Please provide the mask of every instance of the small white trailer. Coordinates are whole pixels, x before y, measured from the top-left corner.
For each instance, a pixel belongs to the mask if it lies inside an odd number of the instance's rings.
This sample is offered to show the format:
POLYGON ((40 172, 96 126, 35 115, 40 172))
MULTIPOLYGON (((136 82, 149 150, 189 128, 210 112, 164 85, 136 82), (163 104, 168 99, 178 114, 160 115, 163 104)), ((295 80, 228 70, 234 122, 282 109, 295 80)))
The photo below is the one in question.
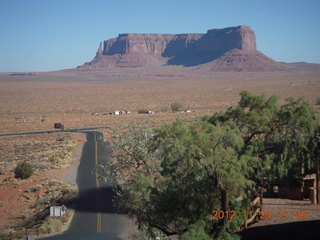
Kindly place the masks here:
POLYGON ((65 213, 67 209, 66 206, 62 205, 63 206, 51 206, 50 209, 50 216, 52 217, 56 217, 63 216, 65 213))

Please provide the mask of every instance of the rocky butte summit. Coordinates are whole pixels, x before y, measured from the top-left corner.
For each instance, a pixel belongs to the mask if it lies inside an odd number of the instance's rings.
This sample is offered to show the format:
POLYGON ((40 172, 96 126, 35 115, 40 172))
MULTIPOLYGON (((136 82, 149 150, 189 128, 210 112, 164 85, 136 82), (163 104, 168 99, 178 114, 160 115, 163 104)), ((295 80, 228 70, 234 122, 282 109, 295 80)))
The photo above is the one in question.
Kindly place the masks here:
POLYGON ((133 34, 129 33, 123 34, 119 34, 118 37, 107 40, 101 43, 94 59, 90 62, 78 67, 78 70, 84 70, 86 71, 113 68, 123 68, 160 66, 175 65, 187 67, 204 67, 212 71, 274 71, 289 70, 294 68, 290 64, 282 63, 273 60, 257 50, 255 32, 248 26, 238 26, 219 29, 210 29, 204 34, 133 34))

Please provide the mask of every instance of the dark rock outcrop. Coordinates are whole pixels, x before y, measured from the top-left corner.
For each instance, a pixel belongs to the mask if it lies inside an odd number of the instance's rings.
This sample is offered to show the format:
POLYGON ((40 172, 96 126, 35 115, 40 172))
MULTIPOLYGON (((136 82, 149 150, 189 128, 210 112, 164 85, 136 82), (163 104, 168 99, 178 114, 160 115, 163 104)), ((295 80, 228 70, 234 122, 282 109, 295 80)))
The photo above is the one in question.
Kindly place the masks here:
POLYGON ((102 50, 102 44, 101 44, 94 59, 79 68, 90 68, 127 67, 142 67, 150 65, 172 65, 193 66, 205 64, 210 64, 211 71, 262 71, 285 70, 292 68, 283 63, 279 63, 271 59, 264 55, 256 49, 256 44, 255 35, 249 26, 239 26, 227 28, 208 30, 206 34, 121 34, 117 37, 104 41, 102 50))

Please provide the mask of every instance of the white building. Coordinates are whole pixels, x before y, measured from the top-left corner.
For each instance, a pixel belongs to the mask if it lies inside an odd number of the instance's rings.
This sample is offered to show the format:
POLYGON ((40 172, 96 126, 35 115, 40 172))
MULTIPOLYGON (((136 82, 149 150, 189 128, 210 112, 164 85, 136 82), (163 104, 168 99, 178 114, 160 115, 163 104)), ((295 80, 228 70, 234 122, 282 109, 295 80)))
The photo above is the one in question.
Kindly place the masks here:
POLYGON ((51 206, 50 209, 50 216, 52 217, 56 217, 63 216, 65 213, 67 209, 66 206, 62 205, 63 206, 51 206))
POLYGON ((120 115, 120 111, 113 111, 112 114, 115 115, 120 115))

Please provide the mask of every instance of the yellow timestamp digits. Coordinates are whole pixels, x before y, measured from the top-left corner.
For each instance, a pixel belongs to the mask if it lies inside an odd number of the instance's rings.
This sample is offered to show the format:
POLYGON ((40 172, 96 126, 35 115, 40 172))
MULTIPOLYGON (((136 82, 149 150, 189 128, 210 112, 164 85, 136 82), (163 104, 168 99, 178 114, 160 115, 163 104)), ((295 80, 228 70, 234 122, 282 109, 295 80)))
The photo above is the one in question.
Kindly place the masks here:
POLYGON ((275 218, 280 218, 278 219, 285 218, 306 219, 307 219, 308 215, 307 211, 301 210, 299 210, 294 212, 290 212, 287 210, 283 210, 275 212, 267 211, 261 211, 257 212, 251 211, 246 211, 238 212, 233 210, 227 211, 217 210, 213 210, 215 211, 212 211, 211 219, 213 220, 224 219, 240 219, 238 218, 247 219, 254 218, 257 220, 261 220, 275 218))
POLYGON ((235 219, 236 217, 236 211, 223 211, 219 210, 221 211, 212 211, 213 214, 211 219, 225 219, 223 218, 231 219, 235 219))

